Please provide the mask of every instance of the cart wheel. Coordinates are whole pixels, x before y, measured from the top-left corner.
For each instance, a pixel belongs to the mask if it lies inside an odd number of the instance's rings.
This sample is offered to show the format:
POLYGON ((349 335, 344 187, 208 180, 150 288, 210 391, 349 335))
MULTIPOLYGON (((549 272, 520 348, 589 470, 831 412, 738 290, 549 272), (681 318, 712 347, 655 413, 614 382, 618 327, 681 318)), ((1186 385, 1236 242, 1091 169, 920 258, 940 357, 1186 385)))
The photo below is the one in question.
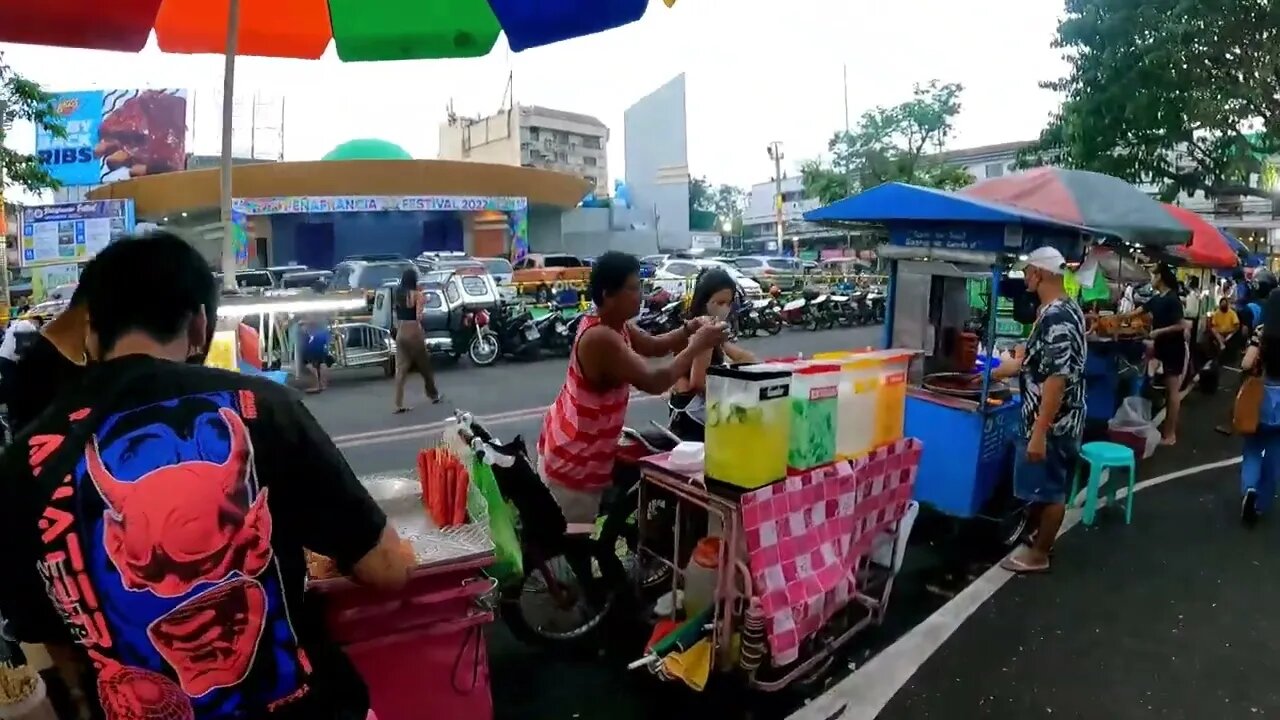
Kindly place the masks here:
POLYGON ((505 591, 502 600, 501 616, 516 637, 531 645, 569 649, 594 649, 598 643, 596 636, 608 617, 626 598, 629 587, 624 569, 612 548, 587 539, 567 541, 557 554, 543 560, 527 553, 524 559, 525 576, 505 591))

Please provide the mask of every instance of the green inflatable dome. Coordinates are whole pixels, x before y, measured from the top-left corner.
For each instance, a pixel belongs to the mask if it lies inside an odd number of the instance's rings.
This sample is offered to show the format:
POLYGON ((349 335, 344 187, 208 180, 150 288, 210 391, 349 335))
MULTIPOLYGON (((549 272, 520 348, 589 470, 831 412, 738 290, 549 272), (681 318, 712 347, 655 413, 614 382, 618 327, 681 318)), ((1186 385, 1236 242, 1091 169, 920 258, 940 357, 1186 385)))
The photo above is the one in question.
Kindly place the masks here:
POLYGON ((413 159, 411 155, 401 147, 393 143, 377 139, 354 139, 341 144, 323 156, 322 160, 329 161, 370 160, 409 160, 413 159))

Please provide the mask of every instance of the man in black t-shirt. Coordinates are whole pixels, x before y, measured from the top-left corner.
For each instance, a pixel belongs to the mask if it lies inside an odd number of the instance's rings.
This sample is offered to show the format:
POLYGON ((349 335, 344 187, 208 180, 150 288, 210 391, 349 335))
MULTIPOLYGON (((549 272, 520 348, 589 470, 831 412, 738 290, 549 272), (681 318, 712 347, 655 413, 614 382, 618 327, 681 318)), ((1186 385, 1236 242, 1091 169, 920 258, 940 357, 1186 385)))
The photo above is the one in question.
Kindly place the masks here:
POLYGON ((86 296, 93 274, 86 268, 66 309, 46 324, 22 351, 13 367, 6 369, 4 381, 4 393, 11 432, 17 434, 49 407, 59 392, 72 386, 79 380, 84 370, 84 345, 87 328, 86 296))
POLYGON ((24 431, 0 459, 0 612, 22 642, 79 644, 94 670, 98 700, 107 719, 162 717, 196 720, 365 720, 368 693, 344 655, 329 643, 312 605, 304 599, 304 547, 330 557, 362 583, 393 589, 405 583, 408 570, 394 530, 294 391, 262 379, 200 366, 211 340, 218 298, 213 278, 199 253, 175 236, 161 234, 115 242, 89 264, 101 279, 87 290, 90 363, 81 382, 24 431))

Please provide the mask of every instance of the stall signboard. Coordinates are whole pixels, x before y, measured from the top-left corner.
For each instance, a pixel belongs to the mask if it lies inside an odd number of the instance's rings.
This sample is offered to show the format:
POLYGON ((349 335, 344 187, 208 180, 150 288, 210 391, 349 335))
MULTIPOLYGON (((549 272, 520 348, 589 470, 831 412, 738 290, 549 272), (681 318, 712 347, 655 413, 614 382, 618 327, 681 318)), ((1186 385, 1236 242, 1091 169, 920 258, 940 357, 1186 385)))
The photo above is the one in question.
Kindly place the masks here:
POLYGON ((22 210, 19 262, 23 268, 86 262, 112 242, 133 232, 136 223, 133 200, 104 200, 28 207, 22 210))
POLYGON ((486 211, 511 212, 528 209, 527 198, 519 197, 464 196, 295 196, 291 197, 243 198, 233 199, 232 210, 247 215, 302 214, 359 212, 397 212, 430 211, 481 212, 486 211))
POLYGON ((1057 247, 1068 258, 1080 256, 1083 245, 1083 237, 1081 233, 1065 229, 1057 230, 1011 225, 968 223, 925 223, 899 224, 889 223, 890 244, 923 249, 939 249, 1002 253, 1017 253, 1047 245, 1057 247))
POLYGON ((96 185, 117 180, 183 170, 186 163, 187 91, 179 89, 134 90, 97 90, 57 93, 52 96, 53 109, 61 120, 65 137, 59 137, 43 128, 36 130, 36 155, 51 176, 64 186, 96 185))

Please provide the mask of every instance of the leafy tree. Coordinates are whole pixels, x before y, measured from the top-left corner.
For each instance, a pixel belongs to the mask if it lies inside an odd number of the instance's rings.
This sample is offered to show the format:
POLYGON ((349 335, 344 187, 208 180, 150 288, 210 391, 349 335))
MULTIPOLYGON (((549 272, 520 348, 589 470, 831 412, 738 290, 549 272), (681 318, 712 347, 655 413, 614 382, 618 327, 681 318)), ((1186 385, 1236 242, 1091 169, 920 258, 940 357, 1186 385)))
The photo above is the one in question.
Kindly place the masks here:
POLYGON ((49 95, 41 90, 39 85, 20 76, 7 65, 0 53, 0 190, 7 186, 16 186, 33 193, 55 188, 59 185, 34 155, 19 153, 6 146, 7 135, 16 121, 28 121, 59 138, 65 137, 63 122, 56 113, 49 95))
POLYGON ((746 192, 738 187, 726 184, 721 184, 716 188, 713 205, 717 217, 722 226, 727 221, 730 225, 730 234, 740 234, 743 212, 746 206, 746 192))
POLYGON ((689 192, 689 209, 691 214, 697 212, 715 212, 715 200, 712 187, 705 177, 696 177, 690 179, 689 192))
POLYGON ((1250 186, 1250 174, 1264 174, 1264 159, 1280 150, 1280 58, 1273 49, 1280 40, 1280 3, 1257 0, 1066 0, 1066 17, 1059 25, 1055 46, 1063 48, 1071 70, 1065 77, 1042 85, 1064 94, 1063 104, 1042 134, 1039 144, 1021 157, 1022 165, 1053 164, 1108 173, 1136 183, 1149 182, 1160 185, 1162 198, 1170 201, 1180 192, 1202 191, 1207 195, 1270 195, 1264 189, 1250 186))
POLYGON ((831 158, 806 161, 801 167, 806 194, 828 204, 861 190, 894 181, 947 189, 962 187, 974 181, 962 168, 944 165, 936 156, 944 149, 954 130, 954 119, 960 112, 961 84, 935 81, 915 86, 910 100, 891 107, 876 107, 864 113, 853 129, 836 132, 828 144, 831 158))

